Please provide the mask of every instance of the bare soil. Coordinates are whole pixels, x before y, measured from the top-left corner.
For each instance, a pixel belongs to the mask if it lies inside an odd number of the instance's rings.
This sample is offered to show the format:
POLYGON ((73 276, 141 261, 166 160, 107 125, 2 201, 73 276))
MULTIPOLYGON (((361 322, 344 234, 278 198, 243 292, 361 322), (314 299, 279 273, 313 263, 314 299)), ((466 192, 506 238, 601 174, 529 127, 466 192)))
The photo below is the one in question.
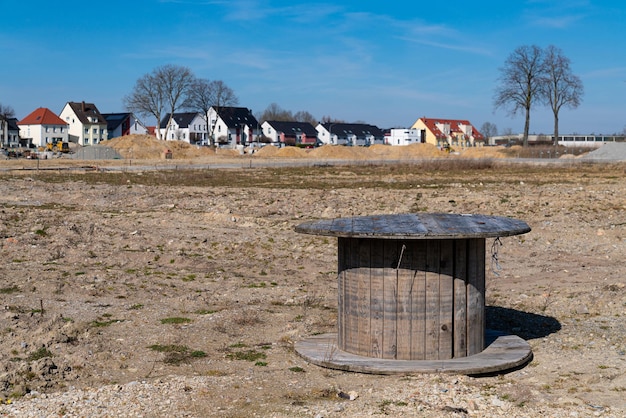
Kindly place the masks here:
POLYGON ((501 163, 438 165, 430 163, 332 167, 122 172, 11 171, 0 174, 0 401, 18 403, 26 393, 51 393, 181 376, 211 378, 212 385, 186 388, 195 395, 186 408, 189 416, 348 416, 385 414, 397 416, 480 416, 495 407, 508 416, 532 416, 564 410, 563 416, 621 416, 626 410, 626 188, 625 165, 573 163, 569 165, 540 166, 501 163), (478 377, 433 375, 395 376, 364 375, 331 370, 307 364, 293 349, 293 343, 307 336, 336 330, 336 241, 331 238, 296 234, 293 226, 310 219, 424 211, 491 214, 519 218, 531 225, 531 233, 492 243, 498 251, 497 262, 487 262, 487 326, 520 335, 531 344, 535 358, 522 369, 497 376, 478 377), (336 394, 357 393, 357 400, 347 401, 336 394))

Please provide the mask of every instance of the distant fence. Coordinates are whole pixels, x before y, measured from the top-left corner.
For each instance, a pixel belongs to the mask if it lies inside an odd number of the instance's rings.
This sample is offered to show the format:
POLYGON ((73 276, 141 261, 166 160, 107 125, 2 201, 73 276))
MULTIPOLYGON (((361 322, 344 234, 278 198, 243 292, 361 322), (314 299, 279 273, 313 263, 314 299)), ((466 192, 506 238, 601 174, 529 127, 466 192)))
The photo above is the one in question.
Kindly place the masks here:
POLYGON ((70 156, 74 159, 89 160, 100 160, 123 159, 123 157, 114 149, 110 147, 96 145, 94 146, 90 146, 77 148, 75 153, 70 156))

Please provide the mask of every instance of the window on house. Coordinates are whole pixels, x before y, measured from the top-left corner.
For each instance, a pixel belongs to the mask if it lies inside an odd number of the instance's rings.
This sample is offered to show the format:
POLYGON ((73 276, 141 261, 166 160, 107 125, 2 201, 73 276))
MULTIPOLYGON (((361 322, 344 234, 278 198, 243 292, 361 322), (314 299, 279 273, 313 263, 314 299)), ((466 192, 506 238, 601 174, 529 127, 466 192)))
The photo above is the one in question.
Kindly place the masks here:
POLYGON ((57 131, 57 127, 53 127, 53 132, 56 133, 57 131))
POLYGON ((98 131, 98 129, 97 128, 93 128, 93 134, 96 135, 97 135, 98 131))
POLYGON ((45 128, 45 132, 49 132, 49 128, 47 125, 45 128))
POLYGON ((84 140, 84 145, 89 145, 89 140, 90 139, 86 138, 84 140))
POLYGON ((89 129, 87 128, 85 128, 85 134, 88 135, 89 133, 89 129))

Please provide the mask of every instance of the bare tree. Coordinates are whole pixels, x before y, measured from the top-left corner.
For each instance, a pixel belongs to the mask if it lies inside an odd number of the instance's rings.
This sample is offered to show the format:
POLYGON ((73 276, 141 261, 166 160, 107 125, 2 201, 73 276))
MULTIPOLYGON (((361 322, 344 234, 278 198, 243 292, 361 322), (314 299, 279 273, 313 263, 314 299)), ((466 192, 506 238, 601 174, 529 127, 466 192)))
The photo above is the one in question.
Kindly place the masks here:
POLYGON ((232 89, 226 85, 222 80, 218 80, 210 82, 210 87, 215 93, 215 100, 214 105, 218 108, 224 106, 236 106, 239 102, 239 100, 232 89))
POLYGON ((286 110, 282 108, 276 103, 271 103, 264 111, 258 119, 261 124, 265 121, 281 121, 286 122, 291 121, 295 121, 294 117, 291 111, 286 110))
POLYGON ((509 109, 510 114, 514 115, 521 111, 525 111, 525 120, 523 138, 523 145, 527 147, 530 122, 530 109, 542 98, 541 83, 543 72, 543 50, 537 46, 520 46, 508 57, 500 71, 499 85, 497 86, 494 101, 495 107, 509 109))
POLYGON ((0 102, 0 116, 2 116, 7 119, 9 118, 13 118, 15 116, 15 112, 14 109, 10 106, 1 104, 0 102))
POLYGON ((294 114, 294 117, 295 121, 300 122, 307 122, 314 126, 317 125, 317 121, 315 117, 310 113, 307 111, 299 111, 294 114))
POLYGON ((559 112, 563 106, 571 108, 575 108, 579 106, 583 93, 583 84, 579 77, 572 73, 570 67, 570 61, 559 48, 551 45, 545 50, 544 65, 544 74, 542 78, 542 92, 544 100, 551 107, 554 117, 553 145, 558 145, 559 127, 559 112))
POLYGON ((132 93, 124 98, 124 102, 126 109, 143 116, 153 116, 156 120, 157 126, 155 130, 158 139, 166 139, 174 114, 185 102, 195 77, 189 68, 175 65, 165 65, 155 69, 149 74, 142 76, 136 83, 132 93), (162 115, 166 111, 170 112, 163 136, 161 137, 159 128, 162 115))
POLYGON ((210 81, 206 79, 196 79, 191 85, 188 97, 185 103, 185 107, 202 113, 208 127, 210 145, 214 147, 215 141, 213 133, 214 127, 209 120, 209 109, 214 106, 216 111, 219 115, 219 108, 222 106, 234 106, 238 104, 238 99, 233 90, 222 81, 210 81))
POLYGON ((498 132, 496 125, 490 122, 484 122, 480 128, 480 132, 484 135, 487 140, 495 136, 497 136, 498 132))

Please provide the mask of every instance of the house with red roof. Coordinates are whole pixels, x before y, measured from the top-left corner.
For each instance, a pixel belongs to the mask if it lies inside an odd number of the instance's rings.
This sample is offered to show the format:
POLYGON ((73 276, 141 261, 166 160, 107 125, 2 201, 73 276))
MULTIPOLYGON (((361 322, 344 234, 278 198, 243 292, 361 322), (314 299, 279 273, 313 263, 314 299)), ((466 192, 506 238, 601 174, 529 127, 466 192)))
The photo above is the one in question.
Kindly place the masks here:
POLYGON ((435 145, 439 147, 447 146, 468 147, 484 145, 485 138, 468 120, 459 120, 421 117, 413 124, 411 128, 421 131, 421 138, 425 139, 425 142, 435 145))
POLYGON ((18 122, 19 131, 22 142, 26 142, 26 146, 31 145, 36 147, 45 146, 49 143, 64 142, 68 142, 69 136, 69 125, 49 109, 40 107, 18 122))

